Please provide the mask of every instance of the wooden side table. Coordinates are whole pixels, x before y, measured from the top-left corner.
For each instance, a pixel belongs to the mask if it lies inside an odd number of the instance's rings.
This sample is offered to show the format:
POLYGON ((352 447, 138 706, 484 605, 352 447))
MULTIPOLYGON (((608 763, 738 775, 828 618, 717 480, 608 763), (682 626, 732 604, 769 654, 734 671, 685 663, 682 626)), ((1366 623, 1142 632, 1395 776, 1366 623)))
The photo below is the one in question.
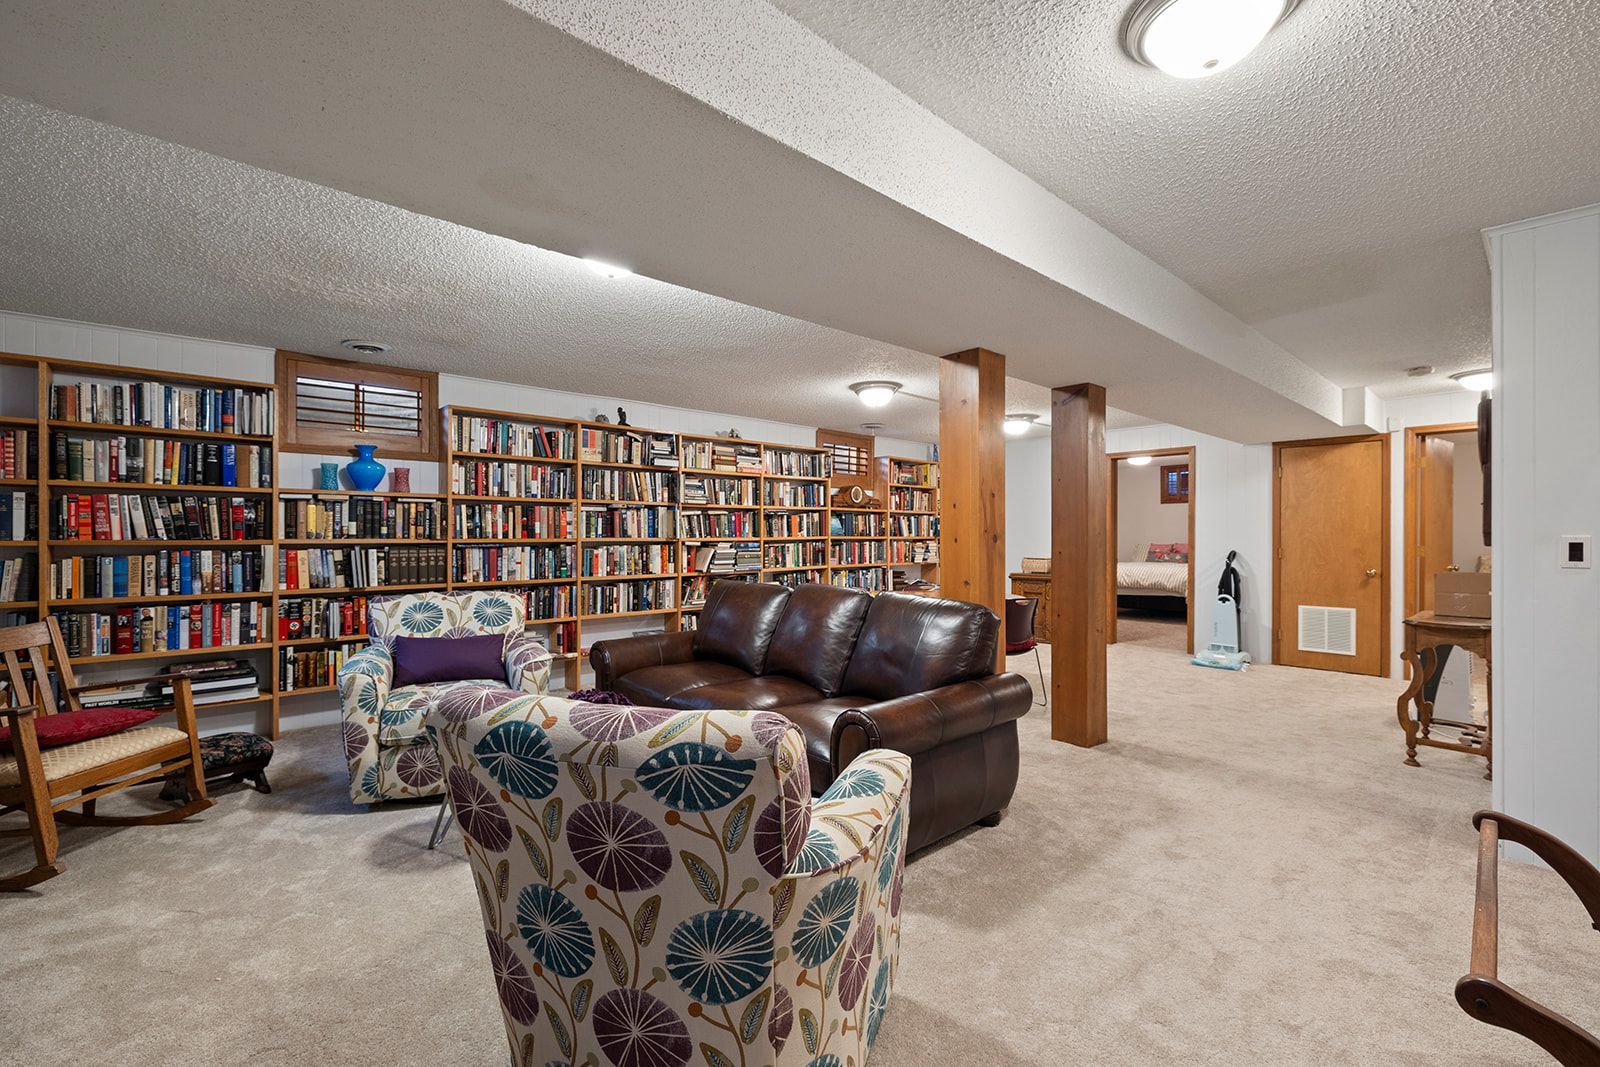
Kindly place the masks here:
POLYGON ((1484 757, 1489 764, 1484 777, 1492 780, 1492 685, 1491 620, 1441 616, 1426 610, 1405 619, 1405 650, 1401 655, 1411 668, 1411 680, 1397 702, 1397 714, 1406 738, 1406 765, 1421 766, 1416 757, 1419 745, 1464 752, 1484 757), (1423 696, 1424 685, 1437 663, 1437 647, 1449 645, 1483 658, 1491 685, 1484 726, 1434 717, 1432 703, 1423 696), (1431 736, 1434 726, 1444 726, 1460 731, 1456 740, 1446 740, 1431 736))

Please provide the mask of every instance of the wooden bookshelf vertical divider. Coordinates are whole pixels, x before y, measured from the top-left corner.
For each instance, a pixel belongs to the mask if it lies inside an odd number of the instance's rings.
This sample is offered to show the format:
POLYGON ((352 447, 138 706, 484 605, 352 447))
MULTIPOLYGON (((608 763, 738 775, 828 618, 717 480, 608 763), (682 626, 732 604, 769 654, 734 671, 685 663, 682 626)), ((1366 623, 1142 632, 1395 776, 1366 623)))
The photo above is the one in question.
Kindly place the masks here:
POLYGON ((936 584, 939 578, 937 525, 940 499, 939 472, 938 461, 889 456, 879 458, 879 481, 887 512, 889 559, 889 588, 893 588, 894 565, 921 567, 921 577, 936 584), (917 491, 927 491, 931 497, 931 510, 901 506, 901 499, 895 492, 896 488, 917 491), (914 546, 932 544, 934 561, 921 563, 895 557, 914 554, 914 546), (928 530, 928 534, 897 535, 894 528, 896 515, 905 517, 909 523, 928 530))

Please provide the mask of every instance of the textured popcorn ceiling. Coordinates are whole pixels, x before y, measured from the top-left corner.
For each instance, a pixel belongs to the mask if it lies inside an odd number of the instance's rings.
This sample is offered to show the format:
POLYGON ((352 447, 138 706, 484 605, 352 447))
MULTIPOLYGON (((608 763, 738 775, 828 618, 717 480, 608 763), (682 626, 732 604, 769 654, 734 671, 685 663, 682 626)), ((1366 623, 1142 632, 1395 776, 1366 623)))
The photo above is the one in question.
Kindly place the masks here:
MULTIPOLYGON (((863 377, 888 377, 925 396, 937 396, 937 363, 929 356, 646 278, 604 280, 570 257, 7 97, 0 97, 0 277, 0 308, 351 358, 337 343, 349 336, 380 339, 395 346, 386 363, 791 422, 853 429, 864 421, 882 422, 884 435, 936 440, 937 404, 908 397, 870 413, 844 387, 863 377)), ((1014 379, 1008 385, 1008 409, 1048 413, 1048 391, 1014 379)), ((1119 411, 1110 420, 1120 426, 1145 421, 1119 411)))
POLYGON ((1479 229, 1600 200, 1600 2, 1588 0, 1305 0, 1254 55, 1223 75, 1189 83, 1133 64, 1120 50, 1116 34, 1131 0, 773 0, 776 4, 976 141, 1168 268, 1341 386, 1367 384, 1384 397, 1435 389, 1446 373, 1490 363, 1489 280, 1479 229), (1433 379, 1406 379, 1404 367, 1437 365, 1433 379))
MULTIPOLYGON (((607 5, 359 0, 309 7, 299 0, 219 0, 203 5, 130 5, 109 0, 7 0, 7 33, 0 35, 0 92, 545 249, 618 258, 644 275, 913 351, 936 354, 981 344, 1006 353, 1012 375, 1044 386, 1098 380, 1118 407, 1242 441, 1336 432, 1372 405, 1350 404, 1338 386, 776 9, 758 0, 615 0, 607 5)), ((602 364, 599 369, 618 378, 632 368, 602 364)))

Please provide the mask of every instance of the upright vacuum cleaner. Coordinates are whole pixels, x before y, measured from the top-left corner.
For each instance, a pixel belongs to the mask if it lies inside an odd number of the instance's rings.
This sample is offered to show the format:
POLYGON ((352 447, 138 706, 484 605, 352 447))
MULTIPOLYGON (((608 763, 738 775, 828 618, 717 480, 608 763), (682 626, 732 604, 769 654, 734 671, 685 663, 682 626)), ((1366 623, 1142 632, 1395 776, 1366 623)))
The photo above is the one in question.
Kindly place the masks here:
POLYGON ((1237 555, 1237 551, 1230 551, 1226 558, 1219 583, 1217 600, 1212 615, 1212 639, 1207 648, 1195 654, 1191 662, 1196 665, 1221 669, 1244 670, 1251 661, 1251 656, 1240 649, 1241 601, 1242 588, 1240 574, 1233 565, 1237 555))

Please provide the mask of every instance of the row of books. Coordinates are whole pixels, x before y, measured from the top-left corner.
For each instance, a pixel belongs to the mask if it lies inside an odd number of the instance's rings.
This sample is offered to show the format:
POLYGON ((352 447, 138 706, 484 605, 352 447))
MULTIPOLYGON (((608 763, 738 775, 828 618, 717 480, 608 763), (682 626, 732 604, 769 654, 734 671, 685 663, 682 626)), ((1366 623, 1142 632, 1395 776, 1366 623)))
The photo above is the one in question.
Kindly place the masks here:
POLYGON ((638 581, 622 581, 607 583, 585 583, 581 588, 582 604, 585 615, 596 615, 643 611, 670 611, 676 609, 677 579, 654 579, 638 581))
POLYGON ((368 601, 364 595, 338 598, 319 597, 287 598, 280 601, 278 619, 278 639, 285 640, 344 638, 364 638, 368 632, 367 611, 368 601))
POLYGON ((218 388, 173 385, 155 381, 124 383, 84 382, 51 386, 49 416, 53 420, 67 420, 97 424, 147 427, 216 433, 270 436, 275 430, 274 394, 262 390, 236 387, 218 388))
POLYGON ((188 605, 119 607, 113 611, 55 613, 70 656, 84 657, 228 647, 264 642, 264 623, 270 607, 259 602, 214 602, 188 605))
POLYGON ((929 486, 937 486, 938 469, 937 465, 900 461, 891 461, 890 481, 892 485, 929 486))
POLYGON ((763 566, 767 568, 785 568, 826 566, 828 561, 827 543, 821 541, 792 541, 765 545, 763 566))
POLYGON ((674 545, 655 543, 651 544, 612 544, 584 547, 582 554, 582 572, 585 577, 616 577, 634 575, 650 575, 674 573, 677 569, 674 545))
POLYGON ((830 547, 830 561, 833 566, 844 566, 883 563, 887 561, 886 542, 869 540, 867 541, 834 541, 830 547))
POLYGON ((769 538, 798 537, 825 537, 828 529, 825 516, 818 512, 801 512, 797 513, 765 514, 763 519, 765 536, 769 538))
POLYGON ((711 587, 715 582, 731 580, 750 582, 757 581, 758 575, 723 577, 707 575, 698 575, 684 580, 682 595, 682 607, 687 610, 702 607, 708 598, 711 587))
POLYGON ((200 442, 150 437, 119 436, 95 438, 58 433, 52 435, 51 478, 79 482, 116 482, 223 487, 271 488, 274 482, 271 445, 242 445, 226 442, 200 442))
POLYGON ((452 421, 451 446, 453 450, 522 457, 572 459, 575 455, 575 435, 570 429, 517 422, 501 419, 457 415, 452 421))
POLYGON ((826 453, 801 451, 780 450, 768 447, 764 455, 764 465, 768 475, 780 475, 798 477, 829 477, 830 469, 826 453))
POLYGON ((459 495, 505 497, 524 497, 571 498, 574 494, 574 479, 571 467, 541 464, 458 459, 452 462, 452 493, 459 495))
POLYGON ((885 535, 885 517, 882 513, 868 512, 836 512, 832 513, 830 521, 830 535, 836 537, 879 537, 885 535))
POLYGON ((891 513, 889 517, 889 535, 897 537, 917 537, 938 538, 938 517, 930 515, 908 515, 891 513))
POLYGON ((0 429, 0 479, 27 479, 33 477, 34 463, 36 457, 32 446, 33 436, 31 431, 24 429, 0 429))
POLYGON ((870 592, 881 592, 887 589, 886 569, 882 568, 853 568, 849 569, 834 569, 829 576, 832 584, 847 588, 859 589, 870 592))
POLYGON ((93 555, 62 557, 50 562, 50 599, 192 595, 202 593, 271 593, 269 546, 249 549, 162 550, 136 555, 93 555))
POLYGON ((759 536, 759 526, 756 511, 693 511, 681 513, 679 521, 681 536, 686 539, 695 539, 711 537, 722 538, 750 538, 759 536))
POLYGON ((699 545, 685 552, 685 573, 708 573, 738 571, 759 571, 761 564, 761 547, 758 541, 719 541, 699 545))
POLYGON ((647 505, 628 506, 624 505, 585 505, 580 510, 580 527, 583 538, 673 538, 676 534, 676 510, 670 507, 647 505))
POLYGON ((52 538, 60 540, 94 541, 267 540, 271 538, 267 504, 252 498, 201 497, 192 495, 95 493, 58 496, 51 501, 52 538))
POLYGON ((815 508, 826 508, 828 503, 826 484, 819 482, 798 482, 770 481, 766 483, 765 507, 815 508))
POLYGON ((684 504, 722 504, 757 507, 759 482, 752 479, 683 474, 680 499, 684 504))
POLYGON ((572 508, 568 506, 532 504, 458 503, 453 506, 453 536, 459 539, 474 538, 514 540, 537 539, 572 539, 576 534, 572 508))
POLYGON ((907 564, 930 565, 939 563, 938 541, 891 541, 889 545, 889 562, 907 564))
MULTIPOLYGON (((201 706, 257 697, 261 694, 259 680, 255 669, 248 661, 240 659, 217 659, 170 664, 161 670, 165 674, 180 674, 189 678, 193 702, 197 706, 201 706)), ((122 689, 96 691, 83 697, 85 707, 108 706, 157 708, 170 707, 174 700, 174 686, 172 680, 156 683, 134 683, 122 689)))
POLYGON ((588 500, 659 503, 669 504, 676 502, 676 477, 662 473, 608 469, 585 468, 582 477, 583 497, 588 500))
POLYGON ((38 508, 35 494, 24 490, 8 491, 0 490, 0 541, 28 541, 36 539, 38 522, 38 508))
POLYGON ((712 440, 683 440, 681 446, 681 464, 684 469, 691 469, 763 473, 762 449, 760 445, 735 439, 712 440))
POLYGON ((286 590, 345 588, 371 589, 386 585, 444 585, 447 580, 448 563, 444 546, 280 549, 279 570, 280 588, 286 590))
MULTIPOLYGON (((515 592, 524 600, 525 616, 529 621, 559 618, 570 618, 575 615, 577 606, 576 589, 575 585, 544 585, 531 587, 515 592)), ((573 641, 575 645, 576 628, 572 627, 573 641)), ((550 644, 552 650, 557 646, 550 644)))
POLYGON ((470 583, 543 579, 573 578, 576 574, 574 557, 576 548, 572 545, 508 546, 455 547, 453 566, 455 582, 470 583))
POLYGON ((927 489, 911 489, 891 486, 889 505, 893 511, 936 511, 938 507, 934 492, 927 489))
POLYGON ((828 580, 827 573, 822 569, 814 570, 785 572, 767 576, 765 580, 793 588, 807 584, 826 584, 828 580))
POLYGON ((442 539, 444 502, 430 499, 407 500, 384 497, 316 498, 309 494, 280 494, 283 538, 311 540, 354 538, 366 539, 425 540, 442 539))
POLYGON ((284 693, 336 685, 338 673, 347 661, 361 649, 357 646, 333 646, 325 648, 303 649, 284 647, 279 649, 278 680, 279 692, 284 693))
POLYGON ((31 557, 11 557, 0 560, 0 602, 14 602, 34 599, 38 595, 35 586, 35 560, 31 557))
POLYGON ((583 461, 617 463, 677 469, 679 464, 677 435, 627 429, 585 428, 579 430, 579 443, 580 457, 583 461))

